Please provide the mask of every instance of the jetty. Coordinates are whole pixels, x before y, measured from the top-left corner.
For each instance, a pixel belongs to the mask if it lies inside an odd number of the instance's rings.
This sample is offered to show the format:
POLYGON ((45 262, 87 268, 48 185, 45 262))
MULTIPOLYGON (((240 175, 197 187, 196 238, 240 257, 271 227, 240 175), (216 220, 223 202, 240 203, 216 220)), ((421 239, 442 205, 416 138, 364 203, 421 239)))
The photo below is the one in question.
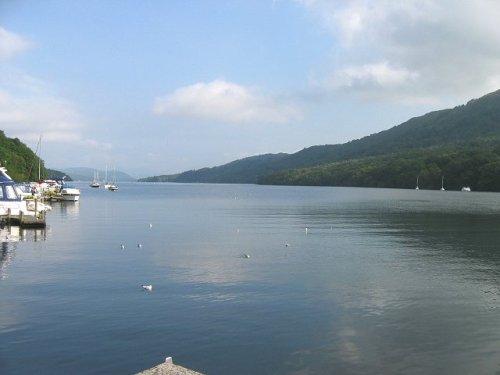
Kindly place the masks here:
POLYGON ((152 368, 143 371, 136 374, 137 375, 203 375, 205 374, 191 370, 181 366, 175 365, 173 362, 172 357, 166 357, 165 362, 152 368))
POLYGON ((9 208, 6 215, 0 215, 0 224, 7 225, 12 225, 19 226, 23 228, 42 228, 46 226, 46 211, 41 211, 36 214, 25 214, 21 211, 17 214, 12 214, 10 208, 9 208))

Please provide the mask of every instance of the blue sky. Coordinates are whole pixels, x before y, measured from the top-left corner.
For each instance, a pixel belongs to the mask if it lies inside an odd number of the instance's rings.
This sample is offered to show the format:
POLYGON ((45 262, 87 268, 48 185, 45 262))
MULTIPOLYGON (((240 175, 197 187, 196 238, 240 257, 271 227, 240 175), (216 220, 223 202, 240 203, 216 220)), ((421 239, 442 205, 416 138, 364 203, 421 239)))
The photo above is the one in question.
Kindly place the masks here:
POLYGON ((222 164, 243 157, 266 153, 293 152, 312 145, 341 143, 390 128, 410 118, 433 110, 452 107, 500 88, 500 3, 493 0, 348 1, 306 0, 214 0, 210 1, 96 0, 3 0, 0 4, 0 128, 10 137, 17 137, 33 149, 42 135, 42 157, 49 168, 84 167, 104 169, 106 165, 139 177, 172 173, 222 164))

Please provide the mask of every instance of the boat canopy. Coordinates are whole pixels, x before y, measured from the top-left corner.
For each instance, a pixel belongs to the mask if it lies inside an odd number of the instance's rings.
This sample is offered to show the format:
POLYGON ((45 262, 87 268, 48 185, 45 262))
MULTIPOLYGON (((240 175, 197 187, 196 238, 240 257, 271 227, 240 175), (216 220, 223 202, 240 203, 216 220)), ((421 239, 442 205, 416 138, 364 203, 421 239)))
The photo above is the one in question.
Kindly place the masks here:
POLYGON ((12 178, 6 173, 6 169, 2 167, 0 167, 0 183, 9 182, 13 182, 12 178))
POLYGON ((4 167, 0 167, 0 201, 18 201, 22 199, 20 195, 18 194, 14 180, 6 173, 6 169, 4 167))

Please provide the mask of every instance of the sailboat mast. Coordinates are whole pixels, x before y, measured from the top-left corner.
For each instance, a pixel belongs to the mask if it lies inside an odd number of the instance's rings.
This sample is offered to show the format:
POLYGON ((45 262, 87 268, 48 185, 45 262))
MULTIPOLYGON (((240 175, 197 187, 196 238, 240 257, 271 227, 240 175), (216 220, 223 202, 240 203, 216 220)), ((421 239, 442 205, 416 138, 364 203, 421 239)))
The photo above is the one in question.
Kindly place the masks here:
POLYGON ((42 137, 40 134, 38 146, 37 148, 39 152, 38 157, 38 181, 42 180, 41 179, 41 141, 42 137))

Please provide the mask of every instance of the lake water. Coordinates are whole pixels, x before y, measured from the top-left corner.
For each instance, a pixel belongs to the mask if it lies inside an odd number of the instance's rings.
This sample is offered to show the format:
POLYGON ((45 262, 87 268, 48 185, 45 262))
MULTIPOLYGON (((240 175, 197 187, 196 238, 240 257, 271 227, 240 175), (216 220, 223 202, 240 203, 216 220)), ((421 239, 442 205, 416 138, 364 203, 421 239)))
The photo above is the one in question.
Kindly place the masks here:
POLYGON ((122 183, 116 193, 81 185, 82 195, 80 203, 55 203, 48 217, 48 229, 33 231, 2 228, 0 262, 0 374, 132 374, 162 362, 169 355, 177 363, 210 375, 263 374, 500 374, 500 194, 408 190, 256 186, 250 185, 161 184, 122 183), (153 284, 152 292, 143 291, 141 284, 153 284))

